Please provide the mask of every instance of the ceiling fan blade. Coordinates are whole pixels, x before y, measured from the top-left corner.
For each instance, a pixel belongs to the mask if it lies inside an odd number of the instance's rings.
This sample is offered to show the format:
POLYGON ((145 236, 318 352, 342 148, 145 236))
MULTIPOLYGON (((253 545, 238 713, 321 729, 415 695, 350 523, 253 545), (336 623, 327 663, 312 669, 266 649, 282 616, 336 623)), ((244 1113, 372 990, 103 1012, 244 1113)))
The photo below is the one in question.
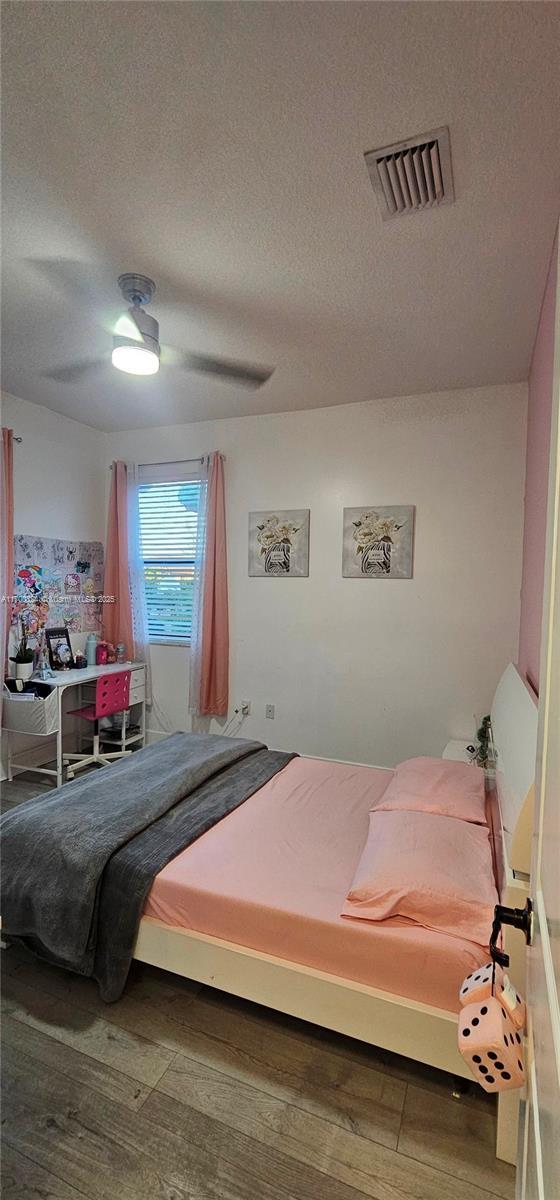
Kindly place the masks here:
POLYGON ((106 365, 106 359, 90 359, 54 368, 43 373, 45 377, 61 383, 71 383, 78 382, 85 376, 98 370, 106 365))
POLYGON ((195 353, 187 352, 183 358, 183 365, 186 369, 220 377, 225 380, 255 389, 263 385, 271 376, 275 368, 253 365, 223 358, 217 358, 195 353))

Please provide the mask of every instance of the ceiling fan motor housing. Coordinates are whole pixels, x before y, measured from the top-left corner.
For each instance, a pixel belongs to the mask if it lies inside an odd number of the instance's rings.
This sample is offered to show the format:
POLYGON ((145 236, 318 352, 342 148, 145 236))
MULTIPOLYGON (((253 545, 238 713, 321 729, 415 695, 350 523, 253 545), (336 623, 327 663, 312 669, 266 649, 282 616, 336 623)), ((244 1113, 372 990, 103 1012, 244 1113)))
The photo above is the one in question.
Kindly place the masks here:
POLYGON ((148 277, 134 273, 123 273, 118 278, 118 286, 127 304, 136 306, 141 305, 146 305, 150 303, 156 290, 156 286, 153 280, 148 277))

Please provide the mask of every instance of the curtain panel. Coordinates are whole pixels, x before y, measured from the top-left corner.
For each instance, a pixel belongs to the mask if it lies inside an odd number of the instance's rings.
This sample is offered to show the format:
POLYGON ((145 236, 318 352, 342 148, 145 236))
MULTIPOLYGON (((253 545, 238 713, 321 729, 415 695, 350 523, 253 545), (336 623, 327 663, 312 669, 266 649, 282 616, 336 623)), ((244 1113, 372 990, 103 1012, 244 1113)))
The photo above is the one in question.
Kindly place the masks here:
POLYGON ((215 451, 208 459, 208 479, 199 513, 199 532, 195 570, 195 590, 191 644, 189 706, 191 713, 196 716, 227 716, 229 700, 229 635, 224 466, 223 456, 215 451))
POLYGON ((120 460, 113 463, 108 512, 104 585, 104 595, 114 597, 113 602, 103 604, 103 637, 114 645, 123 642, 130 659, 146 663, 146 698, 149 705, 151 697, 150 661, 143 570, 140 547, 138 504, 138 467, 120 460))
POLYGON ((11 617, 11 605, 7 599, 14 593, 14 507, 13 484, 13 430, 2 427, 2 452, 0 458, 0 641, 3 674, 5 672, 7 660, 7 647, 11 617))
POLYGON ((108 513, 104 581, 104 595, 113 599, 103 604, 103 634, 105 639, 115 645, 121 642, 125 644, 127 655, 133 656, 133 637, 132 610, 129 584, 128 539, 128 502, 127 467, 124 461, 115 461, 112 465, 108 513))
POLYGON ((127 491, 128 571, 132 626, 132 636, 135 659, 145 663, 146 667, 146 703, 150 706, 152 702, 151 681, 151 663, 144 575, 144 564, 141 553, 138 489, 139 489, 139 471, 137 463, 126 463, 127 491))

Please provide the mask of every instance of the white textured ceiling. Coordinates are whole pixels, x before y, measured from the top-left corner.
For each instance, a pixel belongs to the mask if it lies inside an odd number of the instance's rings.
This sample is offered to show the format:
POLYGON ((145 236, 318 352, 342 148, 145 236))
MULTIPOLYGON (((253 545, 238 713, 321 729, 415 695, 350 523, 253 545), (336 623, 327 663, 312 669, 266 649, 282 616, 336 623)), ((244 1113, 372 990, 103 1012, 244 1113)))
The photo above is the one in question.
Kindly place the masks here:
POLYGON ((3 384, 7 391, 106 430, 353 402, 371 398, 526 379, 560 198, 559 4, 553 3, 316 3, 20 2, 3 3, 4 201, 3 384), (140 271, 154 277, 159 288, 151 310, 159 319, 163 344, 276 365, 273 378, 257 393, 182 371, 168 360, 154 379, 125 377, 110 366, 110 326, 119 310, 115 279, 123 271, 140 271), (362 152, 446 124, 450 128, 456 204, 389 223, 381 222, 362 152), (81 383, 57 383, 44 374, 56 366, 105 355, 108 365, 81 383))

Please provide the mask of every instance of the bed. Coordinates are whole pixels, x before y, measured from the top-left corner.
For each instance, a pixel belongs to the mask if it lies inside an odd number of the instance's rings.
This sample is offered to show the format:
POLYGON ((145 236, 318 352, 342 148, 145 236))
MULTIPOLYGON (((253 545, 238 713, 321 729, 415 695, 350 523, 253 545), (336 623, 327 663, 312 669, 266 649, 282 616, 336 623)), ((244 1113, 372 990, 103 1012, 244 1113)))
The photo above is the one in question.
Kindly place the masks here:
POLYGON ((242 806, 171 861, 155 879, 144 910, 146 918, 216 938, 363 985, 406 996, 409 1000, 456 1011, 458 983, 487 960, 487 953, 475 943, 422 928, 398 916, 381 922, 347 919, 339 914, 368 834, 369 810, 382 798, 393 771, 299 757, 290 762, 242 806))
MULTIPOLYGON (((510 665, 499 683, 492 710, 496 783, 485 811, 484 787, 478 784, 478 816, 454 820, 417 811, 385 812, 394 772, 382 768, 299 757, 243 739, 177 733, 105 771, 86 776, 10 812, 3 819, 2 915, 5 933, 50 961, 97 980, 104 1000, 117 1000, 125 985, 131 957, 469 1079, 469 1070, 457 1049, 458 989, 464 977, 489 958, 485 944, 499 885, 502 902, 522 908, 527 890, 532 821, 531 799, 536 747, 536 707, 514 667, 510 665), (463 874, 463 861, 471 864, 466 880, 476 906, 483 895, 482 918, 473 926, 472 910, 438 904, 436 925, 404 907, 411 920, 384 910, 382 922, 353 910, 349 890, 366 842, 375 856, 384 853, 389 872, 408 903, 423 861, 422 897, 433 897, 440 865, 453 881, 463 874), (482 846, 480 870, 464 851, 465 839, 482 846), (493 831, 494 867, 489 853, 487 818, 493 831), (449 835, 456 840, 455 858, 444 851, 449 835), (403 885, 406 843, 410 873, 403 885)), ((514 1162, 518 1092, 499 1096, 498 1156, 514 1162)), ((507 941, 514 984, 524 988, 523 938, 513 930, 507 941)), ((468 791, 476 777, 463 765, 468 791)), ((430 781, 428 803, 436 798, 430 781)))
MULTIPOLYGON (((488 956, 476 944, 419 929, 399 920, 349 930, 338 913, 365 836, 367 810, 388 784, 389 771, 357 765, 302 759, 293 761, 252 799, 177 857, 156 877, 146 904, 133 954, 137 959, 469 1079, 471 1075, 457 1048, 457 985, 464 976, 488 956), (247 830, 250 826, 253 853, 247 854, 247 830), (343 793, 344 821, 340 820, 339 790, 343 793)), ((491 710, 495 768, 490 810, 497 880, 502 903, 522 908, 528 893, 537 717, 535 700, 511 663, 500 680, 491 710)), ((515 1163, 519 1092, 500 1094, 496 1156, 515 1163)), ((505 945, 511 959, 510 975, 517 986, 524 988, 524 944, 522 934, 507 930, 505 945)))

